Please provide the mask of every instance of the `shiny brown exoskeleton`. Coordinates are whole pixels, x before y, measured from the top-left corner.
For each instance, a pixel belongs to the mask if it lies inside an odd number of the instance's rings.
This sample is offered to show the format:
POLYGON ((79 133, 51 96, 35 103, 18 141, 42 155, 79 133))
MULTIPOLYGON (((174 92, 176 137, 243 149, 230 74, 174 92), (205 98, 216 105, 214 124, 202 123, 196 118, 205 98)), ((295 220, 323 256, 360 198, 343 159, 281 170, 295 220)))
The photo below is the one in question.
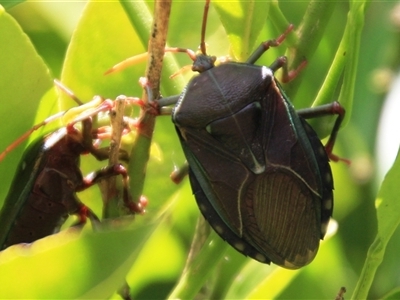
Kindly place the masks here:
POLYGON ((84 224, 88 217, 93 223, 99 220, 95 214, 79 200, 76 193, 86 189, 103 179, 120 174, 123 178, 124 188, 124 204, 134 213, 142 213, 142 205, 131 201, 128 190, 128 177, 126 169, 120 164, 113 165, 105 167, 83 178, 80 168, 80 154, 90 153, 100 160, 108 159, 108 152, 93 147, 91 118, 82 121, 82 132, 78 130, 71 124, 47 135, 37 140, 26 150, 18 168, 10 189, 0 213, 0 250, 19 243, 30 243, 49 235, 58 232, 61 226, 70 215, 78 215, 78 225, 84 224))

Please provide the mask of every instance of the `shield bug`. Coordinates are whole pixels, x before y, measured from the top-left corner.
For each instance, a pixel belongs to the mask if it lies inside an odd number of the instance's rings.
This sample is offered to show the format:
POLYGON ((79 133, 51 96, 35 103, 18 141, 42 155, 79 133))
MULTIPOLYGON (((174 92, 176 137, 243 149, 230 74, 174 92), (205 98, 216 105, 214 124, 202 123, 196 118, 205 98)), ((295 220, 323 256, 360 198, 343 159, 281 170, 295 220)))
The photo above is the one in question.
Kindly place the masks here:
POLYGON ((244 63, 227 62, 214 67, 215 58, 206 54, 204 38, 208 5, 207 1, 203 19, 202 36, 200 48, 202 53, 197 55, 191 50, 175 48, 176 52, 187 52, 194 62, 192 69, 200 73, 189 82, 181 95, 161 100, 160 105, 177 100, 172 116, 185 155, 189 164, 189 178, 194 195, 201 212, 216 232, 239 252, 263 263, 273 263, 289 269, 295 269, 305 266, 313 260, 319 248, 319 240, 325 236, 333 207, 333 181, 329 161, 339 159, 331 153, 345 111, 338 102, 318 107, 296 111, 274 75, 275 71, 281 68, 286 71, 286 57, 280 57, 269 67, 254 64, 267 49, 280 45, 291 30, 292 25, 277 39, 263 42, 244 63), (331 114, 338 116, 327 144, 323 145, 315 132, 305 119, 331 114))
MULTIPOLYGON (((88 218, 93 222, 99 221, 97 216, 77 198, 76 193, 85 190, 101 180, 113 176, 122 175, 124 190, 123 195, 124 203, 132 213, 142 213, 146 202, 136 203, 131 201, 128 189, 128 177, 126 169, 120 164, 110 165, 83 177, 79 166, 81 154, 90 153, 100 161, 109 158, 108 149, 98 149, 93 144, 93 136, 97 136, 98 130, 92 128, 91 118, 100 112, 109 110, 114 106, 112 101, 96 97, 89 105, 93 104, 93 108, 84 111, 65 126, 38 139, 27 148, 19 165, 10 189, 0 212, 0 249, 19 243, 29 243, 58 231, 69 215, 78 215, 78 224, 83 225, 88 218), (75 125, 80 121, 83 127, 79 130, 75 125)), ((71 114, 71 110, 51 117, 34 127, 10 146, 0 155, 1 159, 33 131, 59 117, 71 114)))

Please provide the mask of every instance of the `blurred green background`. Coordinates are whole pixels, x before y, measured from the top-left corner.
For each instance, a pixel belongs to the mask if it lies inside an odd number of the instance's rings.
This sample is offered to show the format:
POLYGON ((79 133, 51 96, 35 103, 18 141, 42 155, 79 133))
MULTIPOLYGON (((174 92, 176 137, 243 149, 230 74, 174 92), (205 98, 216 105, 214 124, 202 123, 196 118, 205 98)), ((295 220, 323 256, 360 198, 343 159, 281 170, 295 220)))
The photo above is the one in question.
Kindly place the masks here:
MULTIPOLYGON (((367 251, 375 236, 377 229, 374 201, 385 171, 377 171, 385 165, 378 160, 376 148, 378 127, 385 98, 398 71, 400 62, 400 7, 397 1, 369 2, 365 15, 365 22, 362 36, 352 113, 348 115, 347 124, 340 132, 335 153, 352 161, 350 167, 343 163, 332 163, 335 182, 335 207, 333 215, 339 226, 335 235, 322 243, 321 248, 314 262, 299 271, 286 271, 249 261, 232 250, 228 250, 224 259, 208 279, 208 283, 202 291, 204 298, 242 298, 241 285, 250 285, 243 277, 248 275, 270 278, 257 297, 284 299, 333 299, 341 286, 345 286, 351 295, 362 268, 367 251), (266 277, 274 269, 275 277, 266 277)), ((116 9, 113 3, 95 3, 82 15, 86 2, 25 2, 6 10, 23 29, 50 70, 52 78, 60 78, 81 98, 87 101, 96 94, 114 98, 120 94, 140 96, 142 92, 136 80, 144 74, 144 63, 108 77, 102 74, 108 68, 131 55, 142 53, 145 49, 120 7, 116 9), (75 38, 72 56, 83 56, 69 64, 64 62, 65 56, 79 22, 85 22, 80 36, 75 38), (91 22, 91 14, 104 14, 102 21, 91 22)), ((144 194, 150 199, 147 215, 153 217, 168 204, 168 216, 160 220, 158 229, 154 232, 130 272, 127 280, 136 299, 161 299, 166 297, 179 279, 189 250, 198 214, 187 180, 177 187, 169 179, 169 173, 185 161, 169 117, 159 117, 157 121, 154 139, 162 153, 153 155, 149 163, 144 194)), ((349 4, 337 1, 318 49, 300 77, 300 87, 295 95, 289 94, 295 107, 305 99, 311 103, 316 96, 331 63, 344 30, 349 4)), ((203 5, 201 1, 173 2, 168 35, 168 45, 194 49, 199 45, 203 5)), ((384 260, 377 273, 369 295, 371 299, 379 298, 400 285, 400 233, 397 229, 389 243, 384 260)), ((229 53, 229 41, 212 4, 207 29, 208 53, 219 56, 229 53)), ((0 203, 5 198, 13 173, 24 147, 9 155, 0 165, 2 183, 0 203)), ((3 117, 1 150, 28 128, 26 124, 15 122, 8 111, 3 117)), ((295 25, 300 23, 309 3, 302 1, 280 1, 279 6, 287 20, 295 25)), ((165 81, 162 91, 165 96, 181 91, 191 74, 186 74, 182 78, 165 81)), ((79 197, 100 215, 101 209, 98 192, 89 190, 79 197)), ((266 22, 256 43, 280 35, 266 15, 266 22)), ((399 144, 399 125, 393 125, 385 133, 393 143, 394 156, 399 144)), ((285 50, 280 48, 269 51, 261 62, 270 63, 285 50)), ((190 60, 183 54, 170 55, 182 66, 190 64, 190 60)), ((86 173, 103 164, 89 161, 83 167, 86 173)), ((24 106, 19 106, 15 114, 23 114, 24 106)), ((11 99, 1 99, 3 108, 11 99)), ((145 2, 151 10, 154 4, 145 2)), ((0 90, 10 88, 0 84, 0 90)), ((171 75, 166 68, 164 76, 171 75)))

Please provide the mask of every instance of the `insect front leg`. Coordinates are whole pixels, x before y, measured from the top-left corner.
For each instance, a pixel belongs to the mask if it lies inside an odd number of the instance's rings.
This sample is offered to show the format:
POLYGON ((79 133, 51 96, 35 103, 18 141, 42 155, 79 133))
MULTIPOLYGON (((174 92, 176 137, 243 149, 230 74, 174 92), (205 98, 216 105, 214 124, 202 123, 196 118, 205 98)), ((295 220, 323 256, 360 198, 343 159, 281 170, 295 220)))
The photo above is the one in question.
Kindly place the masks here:
POLYGON ((271 47, 276 47, 280 45, 286 38, 287 35, 292 31, 294 27, 293 24, 289 24, 288 28, 286 29, 284 33, 280 35, 277 39, 269 40, 262 42, 246 61, 246 63, 253 64, 271 47))

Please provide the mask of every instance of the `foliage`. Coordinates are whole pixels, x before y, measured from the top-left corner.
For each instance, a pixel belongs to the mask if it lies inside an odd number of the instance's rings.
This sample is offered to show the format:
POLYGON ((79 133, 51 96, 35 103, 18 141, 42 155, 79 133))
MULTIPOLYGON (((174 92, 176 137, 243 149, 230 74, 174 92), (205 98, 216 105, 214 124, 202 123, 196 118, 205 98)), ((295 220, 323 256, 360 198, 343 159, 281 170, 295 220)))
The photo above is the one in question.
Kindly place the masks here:
MULTIPOLYGON (((293 82, 283 87, 297 108, 311 106, 317 97, 319 105, 338 98, 347 108, 346 127, 340 131, 335 153, 352 161, 351 167, 341 163, 331 163, 335 181, 335 200, 334 219, 340 224, 337 233, 322 243, 316 259, 309 265, 295 272, 254 262, 237 253, 213 233, 207 238, 202 251, 189 267, 183 270, 199 214, 187 181, 177 186, 169 180, 170 172, 185 161, 169 117, 158 117, 154 137, 161 152, 153 154, 148 166, 144 193, 150 201, 146 216, 138 216, 130 226, 98 233, 92 233, 89 225, 81 234, 70 229, 27 246, 14 246, 0 253, 0 298, 99 298, 120 297, 112 294, 121 286, 125 276, 134 298, 165 298, 169 295, 182 298, 193 298, 195 294, 207 298, 264 298, 291 299, 306 298, 333 299, 342 285, 347 287, 347 295, 360 298, 392 297, 399 285, 397 273, 400 268, 398 258, 398 186, 399 158, 387 176, 379 193, 376 213, 374 201, 381 179, 376 178, 374 148, 383 91, 371 86, 371 74, 375 69, 391 65, 390 52, 398 53, 393 42, 395 35, 388 33, 388 15, 394 4, 387 2, 372 2, 365 8, 363 2, 285 2, 212 2, 207 25, 208 53, 219 56, 227 55, 242 61, 263 40, 276 37, 286 29, 289 20, 299 28, 299 36, 291 34, 282 46, 269 50, 258 63, 267 65, 280 55, 286 54, 294 65, 307 57, 307 66, 293 82), (367 256, 366 267, 377 261, 372 273, 361 272, 367 256)), ((60 78, 80 99, 88 101, 98 94, 112 99, 121 94, 139 96, 143 93, 137 81, 145 73, 145 64, 141 63, 114 74, 104 75, 105 71, 123 59, 146 51, 152 3, 135 1, 131 10, 123 8, 119 2, 105 2, 91 1, 83 8, 81 3, 55 3, 26 2, 0 13, 0 42, 2 49, 0 60, 0 97, 5 104, 0 107, 3 131, 0 146, 1 151, 35 123, 56 112, 73 105, 68 97, 56 96, 51 84, 51 78, 60 78), (80 15, 79 22, 71 24, 72 16, 62 20, 61 15, 80 15)), ((194 49, 199 45, 203 3, 196 1, 173 2, 168 39, 168 45, 194 49)), ((191 61, 183 54, 167 54, 161 88, 164 96, 178 94, 193 74, 182 74, 173 80, 167 77, 191 61)), ((25 145, 10 152, 0 164, 2 178, 0 199, 4 199, 25 145)), ((78 196, 100 216, 102 208, 98 188, 92 188, 78 196)), ((87 173, 104 165, 84 157, 82 169, 87 173)), ((322 120, 312 124, 323 137, 331 125, 330 120, 322 120)))

